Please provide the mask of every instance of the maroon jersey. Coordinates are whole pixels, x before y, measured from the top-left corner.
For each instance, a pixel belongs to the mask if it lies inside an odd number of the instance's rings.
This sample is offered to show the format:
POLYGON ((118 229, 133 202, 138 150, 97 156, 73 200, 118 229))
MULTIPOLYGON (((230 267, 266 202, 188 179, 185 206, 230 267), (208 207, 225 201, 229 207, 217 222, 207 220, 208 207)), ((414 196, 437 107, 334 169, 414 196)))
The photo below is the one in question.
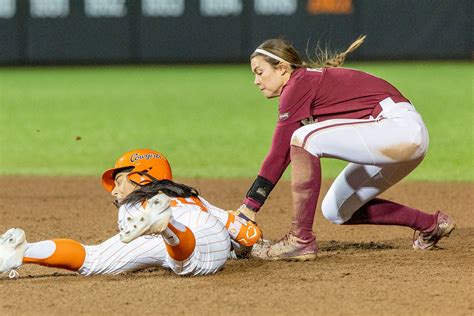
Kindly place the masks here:
POLYGON ((284 125, 302 120, 311 116, 320 121, 337 118, 358 119, 368 118, 373 112, 378 103, 387 97, 391 97, 396 102, 409 102, 398 90, 386 81, 382 79, 361 71, 345 68, 319 68, 315 69, 301 68, 293 72, 287 83, 283 86, 279 106, 279 120, 278 125, 284 125))
MULTIPOLYGON (((345 68, 323 68, 319 69, 301 68, 294 71, 286 84, 282 88, 279 105, 279 117, 273 137, 272 146, 260 169, 259 175, 276 184, 290 162, 290 144, 292 133, 302 126, 300 121, 311 116, 318 121, 341 118, 350 119, 365 119, 371 116, 376 117, 380 109, 378 103, 389 96, 396 102, 409 102, 399 91, 385 80, 361 71, 345 68)), ((252 208, 257 209, 261 206, 255 200, 247 198, 244 203, 252 208)))

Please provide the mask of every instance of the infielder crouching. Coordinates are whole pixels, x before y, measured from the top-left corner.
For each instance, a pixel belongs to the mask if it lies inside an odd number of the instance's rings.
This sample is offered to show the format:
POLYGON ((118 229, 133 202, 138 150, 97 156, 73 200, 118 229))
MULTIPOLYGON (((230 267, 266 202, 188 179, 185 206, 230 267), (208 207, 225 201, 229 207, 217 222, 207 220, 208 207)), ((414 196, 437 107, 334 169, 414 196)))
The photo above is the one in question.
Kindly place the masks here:
POLYGON ((252 246, 262 235, 257 226, 250 222, 214 206, 198 195, 197 190, 186 185, 173 182, 169 163, 161 153, 146 149, 129 151, 119 158, 114 167, 103 174, 102 181, 104 188, 114 196, 118 207, 118 224, 120 233, 98 245, 84 245, 71 239, 57 239, 28 243, 24 231, 18 228, 12 228, 0 237, 0 273, 9 272, 11 277, 19 276, 16 270, 24 263, 28 263, 76 271, 81 275, 114 274, 157 266, 172 269, 177 275, 202 275, 215 273, 221 269, 229 256, 231 249, 231 242, 236 247, 252 246))
POLYGON ((279 98, 278 117, 270 149, 255 180, 248 191, 239 212, 255 222, 258 212, 287 168, 291 164, 291 181, 293 208, 293 216, 290 231, 278 241, 254 248, 252 255, 267 260, 311 260, 316 258, 318 247, 313 225, 321 187, 322 172, 321 159, 329 158, 347 161, 347 165, 334 181, 322 201, 321 208, 324 217, 336 225, 395 225, 407 227, 419 232, 412 242, 413 250, 432 250, 441 239, 449 236, 456 226, 454 219, 445 212, 428 213, 410 206, 379 198, 381 194, 412 172, 423 160, 427 152, 429 141, 428 131, 421 116, 410 101, 395 87, 384 79, 359 70, 342 67, 347 55, 356 49, 364 42, 365 36, 361 36, 342 53, 330 53, 326 48, 317 51, 305 61, 290 42, 279 38, 267 40, 260 44, 250 57, 251 69, 255 76, 254 83, 266 98, 279 98))

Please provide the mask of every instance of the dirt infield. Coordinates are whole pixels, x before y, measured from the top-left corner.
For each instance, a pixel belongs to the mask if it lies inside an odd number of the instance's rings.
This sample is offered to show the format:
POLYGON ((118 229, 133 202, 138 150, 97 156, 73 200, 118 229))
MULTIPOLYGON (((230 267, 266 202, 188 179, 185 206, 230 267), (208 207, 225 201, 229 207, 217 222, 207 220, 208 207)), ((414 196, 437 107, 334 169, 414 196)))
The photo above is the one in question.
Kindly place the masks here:
MULTIPOLYGON (((290 262, 264 262, 253 259, 227 262, 224 270, 215 275, 206 277, 178 277, 168 271, 155 269, 115 276, 82 277, 67 271, 29 265, 24 265, 17 280, 0 277, 0 315, 27 314, 221 314, 257 315, 278 314, 447 314, 463 315, 474 314, 473 277, 474 254, 473 183, 400 183, 382 196, 426 210, 443 209, 454 216, 459 225, 450 238, 441 241, 439 250, 418 253, 411 249, 412 230, 400 227, 376 226, 338 226, 325 221, 319 210, 314 228, 317 233, 321 250, 319 257, 316 261, 302 263, 290 262)), ((0 232, 15 226, 25 229, 29 241, 56 238, 72 238, 87 244, 97 243, 116 233, 116 211, 109 196, 102 189, 96 178, 84 177, 76 178, 0 177, 0 232)), ((276 188, 259 217, 259 221, 266 238, 277 239, 287 231, 291 215, 290 183, 283 181, 276 188)), ((197 187, 206 199, 224 208, 238 207, 251 180, 189 180, 184 182, 197 187)), ((327 182, 323 184, 322 195, 329 188, 327 182)))

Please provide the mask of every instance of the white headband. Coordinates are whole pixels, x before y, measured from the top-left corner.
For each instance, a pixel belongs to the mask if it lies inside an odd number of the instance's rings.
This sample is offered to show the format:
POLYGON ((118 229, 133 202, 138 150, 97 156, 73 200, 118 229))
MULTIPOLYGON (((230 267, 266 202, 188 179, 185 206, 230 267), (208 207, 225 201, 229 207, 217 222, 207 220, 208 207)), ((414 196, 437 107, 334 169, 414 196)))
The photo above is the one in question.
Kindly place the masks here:
POLYGON ((259 49, 259 48, 255 50, 255 53, 259 53, 265 55, 281 62, 283 62, 287 63, 291 65, 292 64, 278 56, 271 53, 263 49, 259 49))

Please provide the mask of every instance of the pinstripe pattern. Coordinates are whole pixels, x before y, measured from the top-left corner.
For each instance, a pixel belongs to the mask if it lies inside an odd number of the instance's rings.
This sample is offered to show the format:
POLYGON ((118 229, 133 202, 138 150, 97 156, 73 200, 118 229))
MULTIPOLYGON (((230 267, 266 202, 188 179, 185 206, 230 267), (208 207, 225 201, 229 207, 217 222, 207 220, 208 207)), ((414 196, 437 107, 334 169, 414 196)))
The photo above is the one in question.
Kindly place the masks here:
POLYGON ((204 206, 207 208, 207 212, 219 219, 219 221, 225 225, 227 223, 229 215, 228 214, 225 210, 219 208, 213 205, 203 198, 201 197, 199 197, 204 206))
MULTIPOLYGON (((86 259, 79 272, 84 275, 101 274, 118 274, 122 272, 137 270, 153 266, 159 266, 172 269, 176 273, 180 275, 197 275, 214 273, 221 269, 228 257, 230 250, 230 238, 225 226, 221 221, 223 219, 227 220, 226 212, 213 206, 203 199, 205 207, 213 207, 213 213, 217 214, 222 218, 218 218, 206 211, 202 211, 203 206, 190 199, 188 205, 186 199, 182 201, 172 198, 172 213, 175 220, 189 227, 194 233, 196 240, 196 247, 191 257, 181 262, 175 261, 167 254, 165 245, 161 236, 142 236, 127 244, 121 242, 118 234, 100 244, 91 246, 85 246, 86 252, 86 259)), ((127 206, 120 207, 118 217, 118 224, 120 228, 126 218, 140 215, 144 211, 141 206, 127 206)))

